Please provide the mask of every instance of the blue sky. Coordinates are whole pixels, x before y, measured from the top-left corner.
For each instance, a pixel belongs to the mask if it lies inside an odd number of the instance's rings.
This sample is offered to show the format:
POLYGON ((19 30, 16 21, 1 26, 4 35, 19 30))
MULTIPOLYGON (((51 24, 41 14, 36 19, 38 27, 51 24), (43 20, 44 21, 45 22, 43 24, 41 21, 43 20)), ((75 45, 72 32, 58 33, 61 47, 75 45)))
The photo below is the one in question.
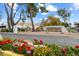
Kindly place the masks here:
MULTIPOLYGON (((35 23, 39 23, 41 21, 39 20, 45 19, 49 16, 47 15, 50 15, 60 18, 61 22, 62 21, 64 20, 59 16, 58 17, 57 10, 58 9, 65 8, 66 9, 72 12, 71 13, 70 21, 73 25, 74 22, 79 22, 79 3, 47 3, 45 4, 46 8, 49 12, 45 13, 41 13, 39 9, 39 11, 36 16, 36 17, 33 18, 33 19, 35 23)), ((0 20, 0 22, 2 22, 6 24, 6 16, 5 9, 3 4, 0 4, 0 13, 2 16, 2 20, 0 20)), ((14 18, 16 22, 18 20, 19 16, 20 10, 17 12, 17 14, 15 18, 14 18)), ((15 3, 14 12, 16 11, 16 10, 19 6, 16 4, 15 3)), ((19 9, 26 9, 26 8, 27 7, 23 6, 19 9)), ((27 18, 26 22, 27 22, 31 21, 27 18)), ((38 4, 41 6, 43 6, 43 4, 38 4)))

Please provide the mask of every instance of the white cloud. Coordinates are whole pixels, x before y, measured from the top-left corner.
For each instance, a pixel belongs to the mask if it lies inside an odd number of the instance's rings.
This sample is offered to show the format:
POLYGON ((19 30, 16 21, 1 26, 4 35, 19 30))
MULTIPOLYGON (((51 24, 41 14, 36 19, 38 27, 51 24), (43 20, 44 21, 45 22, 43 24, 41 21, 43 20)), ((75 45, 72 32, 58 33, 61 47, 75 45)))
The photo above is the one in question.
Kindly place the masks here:
POLYGON ((42 15, 49 15, 49 13, 47 13, 43 12, 42 15))
POLYGON ((40 20, 39 18, 40 22, 44 19, 40 18, 40 20))
POLYGON ((59 18, 61 17, 57 15, 56 15, 53 16, 59 18))
POLYGON ((8 4, 11 8, 12 3, 8 3, 8 4))
POLYGON ((44 18, 46 20, 49 18, 44 18))
POLYGON ((68 10, 72 11, 74 9, 72 7, 68 10))
POLYGON ((75 10, 78 10, 79 8, 79 3, 73 3, 73 8, 74 6, 75 10))
POLYGON ((74 16, 74 14, 71 14, 71 16, 74 16))
POLYGON ((44 7, 44 4, 40 3, 39 2, 39 6, 44 7))
MULTIPOLYGON (((14 13, 15 13, 17 8, 17 4, 15 2, 13 9, 14 9, 13 12, 14 13)), ((13 3, 9 3, 10 8, 12 4, 13 3)))
POLYGON ((49 11, 57 11, 57 8, 56 7, 52 5, 48 5, 47 7, 46 5, 46 9, 49 11))
POLYGON ((6 25, 7 23, 8 22, 4 19, 3 18, 0 22, 0 26, 2 24, 6 25))
POLYGON ((12 12, 15 13, 17 11, 15 10, 12 12))
POLYGON ((35 20, 36 20, 36 17, 32 18, 35 20))
POLYGON ((50 3, 45 3, 45 7, 46 6, 50 5, 50 3))
MULTIPOLYGON (((16 10, 17 6, 17 4, 15 2, 13 9, 16 10)), ((12 5, 12 3, 9 3, 10 8, 12 5)))
POLYGON ((17 6, 16 2, 14 5, 14 9, 16 10, 17 6))

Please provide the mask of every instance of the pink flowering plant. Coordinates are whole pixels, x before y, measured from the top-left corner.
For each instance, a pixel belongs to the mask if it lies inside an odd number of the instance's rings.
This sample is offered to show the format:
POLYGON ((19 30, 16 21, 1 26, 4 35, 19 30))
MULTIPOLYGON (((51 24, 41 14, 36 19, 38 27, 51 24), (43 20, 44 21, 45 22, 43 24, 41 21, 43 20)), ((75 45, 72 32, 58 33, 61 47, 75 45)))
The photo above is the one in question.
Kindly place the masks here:
POLYGON ((38 40, 39 39, 35 38, 33 40, 34 45, 43 45, 43 40, 42 39, 38 40))
POLYGON ((26 54, 31 54, 31 52, 33 49, 34 48, 33 45, 29 45, 28 42, 30 41, 26 40, 28 41, 24 40, 20 39, 21 40, 17 39, 12 45, 13 46, 13 50, 17 53, 19 53, 23 54, 21 53, 26 54))

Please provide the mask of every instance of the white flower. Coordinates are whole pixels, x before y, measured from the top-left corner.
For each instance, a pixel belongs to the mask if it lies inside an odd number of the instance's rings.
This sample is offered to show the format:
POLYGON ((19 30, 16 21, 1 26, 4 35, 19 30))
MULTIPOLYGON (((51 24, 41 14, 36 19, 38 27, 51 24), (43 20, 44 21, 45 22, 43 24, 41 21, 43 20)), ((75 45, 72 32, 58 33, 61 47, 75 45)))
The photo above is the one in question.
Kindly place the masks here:
POLYGON ((29 50, 25 52, 29 53, 27 54, 31 54, 31 50, 29 50))

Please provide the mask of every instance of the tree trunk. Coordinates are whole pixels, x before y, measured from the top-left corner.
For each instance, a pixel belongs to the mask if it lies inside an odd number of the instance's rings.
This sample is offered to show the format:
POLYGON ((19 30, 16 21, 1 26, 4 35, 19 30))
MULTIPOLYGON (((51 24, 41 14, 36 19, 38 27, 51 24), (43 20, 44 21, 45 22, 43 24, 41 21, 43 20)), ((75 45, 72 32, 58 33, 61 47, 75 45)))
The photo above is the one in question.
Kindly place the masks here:
POLYGON ((30 18, 32 25, 32 32, 35 32, 35 29, 32 17, 30 17, 30 18))
POLYGON ((10 24, 12 32, 13 32, 13 30, 14 22, 12 17, 10 17, 9 20, 10 20, 10 24))
POLYGON ((14 3, 12 3, 11 12, 10 13, 10 17, 11 27, 12 33, 13 31, 14 24, 13 17, 13 11, 14 3))
POLYGON ((9 19, 7 16, 7 21, 8 29, 11 30, 9 19))
POLYGON ((35 29, 33 20, 32 16, 31 7, 30 10, 30 18, 32 26, 32 32, 35 32, 35 29))
POLYGON ((66 24, 67 18, 64 18, 64 25, 66 28, 66 24))
POLYGON ((21 18, 21 13, 20 16, 19 20, 15 23, 14 22, 14 18, 16 14, 16 12, 20 9, 18 8, 14 14, 13 16, 13 8, 15 3, 12 3, 11 7, 7 4, 9 3, 4 3, 5 9, 7 16, 7 22, 8 28, 10 31, 11 29, 13 33, 14 25, 15 25, 19 22, 21 18), (10 10, 9 12, 8 8, 9 6, 10 10))
POLYGON ((11 30, 10 22, 9 18, 9 14, 7 6, 8 5, 4 3, 5 10, 7 15, 7 21, 8 29, 11 30))

